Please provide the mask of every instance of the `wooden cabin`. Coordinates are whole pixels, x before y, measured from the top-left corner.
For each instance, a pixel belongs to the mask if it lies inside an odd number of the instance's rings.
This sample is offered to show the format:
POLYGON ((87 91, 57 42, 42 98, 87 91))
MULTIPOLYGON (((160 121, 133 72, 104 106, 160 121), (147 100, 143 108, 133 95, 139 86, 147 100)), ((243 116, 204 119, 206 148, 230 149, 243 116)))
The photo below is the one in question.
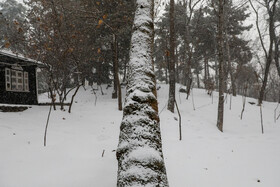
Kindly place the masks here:
POLYGON ((5 104, 15 104, 34 105, 38 104, 38 97, 37 88, 38 90, 37 81, 37 68, 43 65, 31 59, 26 58, 21 55, 18 55, 6 50, 0 50, 0 103, 5 104))

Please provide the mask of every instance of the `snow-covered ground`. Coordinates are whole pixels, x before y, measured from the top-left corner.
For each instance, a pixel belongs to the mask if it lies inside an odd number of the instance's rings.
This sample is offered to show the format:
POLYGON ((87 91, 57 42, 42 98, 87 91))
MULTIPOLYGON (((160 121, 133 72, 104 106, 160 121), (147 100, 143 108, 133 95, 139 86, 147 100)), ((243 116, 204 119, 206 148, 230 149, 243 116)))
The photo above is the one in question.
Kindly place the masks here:
MULTIPOLYGON (((97 90, 98 97, 96 107, 94 96, 89 88, 85 92, 82 88, 76 98, 77 103, 73 105, 72 114, 58 110, 52 113, 49 125, 47 141, 47 147, 43 147, 43 137, 49 106, 35 106, 21 113, 0 113, 0 187, 109 187, 116 186, 117 170, 117 163, 115 152, 118 143, 119 127, 123 113, 117 110, 117 100, 110 99, 112 90, 106 90, 104 85, 103 89, 107 94, 102 96, 97 90)), ((214 93, 213 104, 211 98, 201 89, 194 89, 193 93, 194 97, 195 111, 193 107, 191 96, 187 101, 184 94, 177 94, 177 99, 182 117, 182 128, 183 140, 179 142, 177 113, 173 114, 166 110, 166 105, 168 97, 168 87, 160 84, 161 88, 158 93, 162 135, 164 154, 170 187, 280 187, 280 120, 274 123, 274 109, 278 104, 265 102, 263 108, 264 134, 261 134, 259 107, 247 103, 242 121, 240 115, 242 108, 242 100, 240 96, 232 98, 232 109, 229 111, 229 96, 225 106, 225 114, 224 133, 219 132, 216 127, 217 109, 217 93, 214 93)), ((47 95, 42 95, 40 99, 45 100, 47 95)), ((256 101, 250 98, 246 101, 256 101)))

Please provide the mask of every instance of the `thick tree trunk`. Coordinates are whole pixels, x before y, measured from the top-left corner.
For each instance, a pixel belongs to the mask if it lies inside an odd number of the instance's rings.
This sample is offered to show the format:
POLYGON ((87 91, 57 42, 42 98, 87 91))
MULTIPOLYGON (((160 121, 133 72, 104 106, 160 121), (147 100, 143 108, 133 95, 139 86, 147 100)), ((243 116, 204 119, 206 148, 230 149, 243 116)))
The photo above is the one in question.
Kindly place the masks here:
POLYGON ((136 7, 130 53, 130 59, 128 71, 128 78, 126 101, 123 112, 123 118, 120 129, 119 143, 117 151, 118 167, 119 165, 118 172, 117 187, 122 187, 141 186, 168 187, 166 171, 163 158, 161 138, 159 122, 157 96, 152 54, 153 52, 153 38, 154 34, 153 29, 153 0, 136 0, 136 7))
POLYGON ((167 109, 173 113, 174 113, 175 99, 175 91, 176 87, 175 80, 175 42, 175 33, 174 18, 175 20, 174 9, 175 5, 174 4, 174 0, 170 0, 170 55, 169 74, 169 96, 168 105, 167 109))
POLYGON ((218 111, 217 126, 220 131, 223 132, 223 125, 224 107, 224 71, 224 56, 223 45, 224 39, 223 35, 224 19, 223 15, 224 13, 224 0, 219 0, 219 4, 218 23, 218 38, 217 36, 218 44, 218 52, 219 70, 219 96, 218 111))

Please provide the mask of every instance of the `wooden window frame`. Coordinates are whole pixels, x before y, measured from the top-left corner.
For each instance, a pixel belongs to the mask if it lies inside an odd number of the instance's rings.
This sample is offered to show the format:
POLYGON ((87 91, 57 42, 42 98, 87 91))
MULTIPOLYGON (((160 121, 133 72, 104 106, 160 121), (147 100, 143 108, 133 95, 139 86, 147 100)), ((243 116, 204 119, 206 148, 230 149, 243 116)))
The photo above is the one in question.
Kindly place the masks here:
POLYGON ((12 88, 11 81, 11 69, 7 68, 5 68, 5 83, 6 91, 11 91, 11 86, 12 88))
POLYGON ((25 71, 8 68, 5 68, 5 75, 6 91, 17 92, 29 92, 29 76, 28 72, 25 72, 25 71), (8 86, 10 83, 10 87, 8 86))
POLYGON ((24 91, 29 92, 29 76, 28 72, 23 72, 23 79, 24 91))

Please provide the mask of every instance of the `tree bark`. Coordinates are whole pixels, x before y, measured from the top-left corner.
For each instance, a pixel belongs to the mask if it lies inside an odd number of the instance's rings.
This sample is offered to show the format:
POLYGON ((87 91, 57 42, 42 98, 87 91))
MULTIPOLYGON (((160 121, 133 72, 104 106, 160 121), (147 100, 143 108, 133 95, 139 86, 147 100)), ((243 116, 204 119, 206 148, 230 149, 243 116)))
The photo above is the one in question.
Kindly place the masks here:
POLYGON ((275 17, 274 19, 275 14, 276 4, 277 0, 274 0, 273 3, 272 7, 269 7, 268 1, 267 3, 266 1, 266 6, 269 17, 269 33, 270 43, 268 53, 266 56, 266 59, 265 72, 262 86, 260 91, 259 100, 258 104, 261 105, 265 95, 265 91, 268 79, 269 72, 270 66, 272 62, 273 58, 273 46, 275 39, 276 41, 275 34, 275 17))
POLYGON ((165 62, 166 63, 165 66, 166 64, 165 69, 165 80, 166 84, 169 84, 168 75, 169 66, 170 62, 169 64, 169 57, 168 55, 169 53, 167 44, 167 40, 166 43, 166 47, 165 62))
POLYGON ((280 76, 280 69, 279 54, 279 48, 280 38, 276 39, 278 38, 274 35, 275 40, 275 44, 274 45, 275 49, 274 51, 275 53, 274 58, 278 74, 279 78, 280 76))
POLYGON ((265 54, 266 59, 264 76, 261 89, 260 90, 258 102, 258 106, 259 104, 261 106, 263 99, 264 101, 266 87, 268 79, 269 72, 270 66, 272 62, 273 58, 273 45, 276 38, 275 37, 275 18, 276 4, 278 0, 268 1, 264 1, 264 4, 262 4, 266 9, 269 17, 268 21, 269 27, 269 40, 270 38, 269 45, 268 53, 267 50, 265 47, 263 39, 261 33, 258 21, 259 21, 259 16, 258 12, 255 8, 251 0, 249 0, 250 4, 254 11, 256 15, 256 25, 261 44, 263 50, 265 54), (270 2, 272 2, 272 6, 270 6, 270 2))
POLYGON ((68 112, 71 113, 71 111, 74 99, 79 89, 82 85, 78 85, 76 88, 76 89, 73 95, 72 96, 71 101, 68 112))
POLYGON ((56 111, 55 100, 56 99, 51 88, 50 86, 49 89, 50 94, 53 107, 54 111, 55 109, 56 111))
POLYGON ((116 43, 116 37, 114 33, 113 35, 112 42, 111 46, 113 54, 112 57, 113 57, 112 62, 113 60, 113 75, 114 79, 113 81, 114 85, 113 83, 113 88, 112 99, 116 99, 118 96, 118 85, 117 81, 118 77, 117 70, 118 70, 117 65, 118 61, 117 63, 117 56, 116 45, 115 41, 116 43))
POLYGON ((189 98, 192 83, 192 79, 191 64, 191 56, 188 57, 188 58, 186 70, 187 71, 186 78, 186 89, 187 97, 186 99, 188 99, 188 96, 189 98))
POLYGON ((156 88, 156 82, 153 65, 153 39, 154 35, 153 24, 153 12, 154 0, 136 0, 136 7, 131 43, 130 58, 127 81, 128 79, 126 100, 123 112, 123 118, 120 129, 119 143, 116 155, 118 160, 118 173, 117 186, 120 187, 141 186, 168 187, 166 171, 163 158, 161 138, 159 122, 157 97, 156 88))
POLYGON ((174 0, 170 0, 170 55, 169 74, 169 96, 168 105, 167 109, 173 113, 174 113, 175 99, 175 91, 176 87, 175 78, 175 33, 174 18, 175 20, 174 9, 175 5, 174 4, 174 0))
POLYGON ((228 69, 230 76, 231 81, 231 85, 232 95, 235 96, 236 96, 236 87, 235 80, 233 76, 232 64, 231 59, 230 49, 228 36, 226 33, 226 45, 227 51, 228 65, 228 69))
POLYGON ((124 68, 123 82, 124 83, 126 83, 126 76, 127 72, 126 74, 127 70, 127 59, 125 59, 124 65, 123 69, 124 68))
POLYGON ((199 73, 197 71, 196 75, 197 79, 197 87, 200 88, 200 82, 199 73))
MULTIPOLYGON (((176 63, 175 72, 176 72, 175 75, 175 82, 178 83, 179 83, 179 68, 178 59, 178 55, 179 55, 176 47, 175 48, 175 53, 176 51, 175 58, 175 65, 176 63)), ((176 43, 175 45, 176 46, 176 43)))
MULTIPOLYGON (((274 59, 278 75, 280 78, 280 69, 279 54, 279 47, 280 41, 280 37, 279 35, 277 39, 276 32, 276 30, 274 26, 274 21, 275 21, 273 18, 273 31, 271 32, 273 41, 274 41, 274 59)), ((272 12, 273 14, 272 16, 274 17, 274 12, 272 12)), ((273 9, 271 10, 273 11, 273 9)))
POLYGON ((263 83, 260 91, 258 103, 260 105, 262 104, 264 97, 267 84, 268 80, 269 70, 270 72, 270 66, 272 62, 273 57, 273 33, 271 32, 274 32, 274 17, 272 16, 270 16, 269 21, 269 27, 270 43, 269 48, 268 55, 266 59, 265 69, 263 83))
POLYGON ((208 64, 207 59, 208 58, 204 57, 204 88, 208 87, 207 86, 208 76, 207 67, 207 62, 208 64))
POLYGON ((114 90, 112 94, 112 98, 118 98, 118 108, 121 112, 122 108, 122 99, 121 88, 119 78, 119 73, 118 56, 118 52, 117 39, 115 34, 113 34, 113 46, 112 44, 113 50, 113 59, 114 77, 114 90))
POLYGON ((219 0, 219 4, 218 23, 218 34, 217 38, 218 42, 218 53, 219 71, 219 96, 218 111, 217 126, 220 131, 223 132, 223 125, 224 107, 224 64, 224 56, 223 45, 224 39, 223 35, 224 21, 224 15, 223 17, 224 11, 224 0, 219 0))

